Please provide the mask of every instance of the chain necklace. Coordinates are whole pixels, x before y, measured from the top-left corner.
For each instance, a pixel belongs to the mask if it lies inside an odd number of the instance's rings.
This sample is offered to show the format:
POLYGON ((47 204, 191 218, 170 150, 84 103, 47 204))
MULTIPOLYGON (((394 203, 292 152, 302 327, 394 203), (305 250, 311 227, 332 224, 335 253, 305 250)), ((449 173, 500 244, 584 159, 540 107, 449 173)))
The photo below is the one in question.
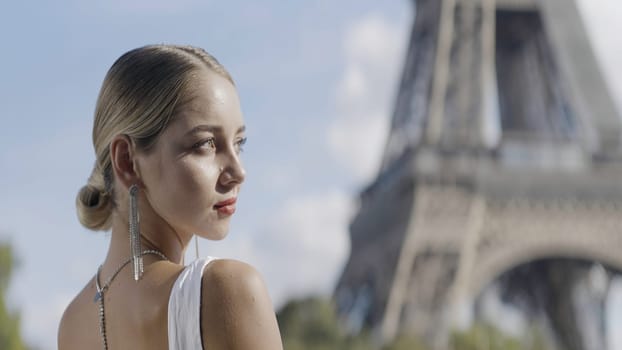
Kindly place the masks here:
MULTIPOLYGON (((104 292, 107 290, 114 279, 123 268, 132 261, 132 258, 128 258, 127 260, 122 263, 105 283, 100 287, 99 281, 100 273, 102 268, 101 264, 98 269, 95 277, 96 289, 97 291, 94 298, 94 302, 99 303, 99 327, 100 333, 102 337, 103 343, 103 349, 108 350, 108 345, 107 341, 105 321, 104 302, 104 292)), ((161 252, 157 250, 146 250, 142 252, 141 251, 140 256, 151 254, 157 255, 163 259, 168 261, 168 258, 161 252)))

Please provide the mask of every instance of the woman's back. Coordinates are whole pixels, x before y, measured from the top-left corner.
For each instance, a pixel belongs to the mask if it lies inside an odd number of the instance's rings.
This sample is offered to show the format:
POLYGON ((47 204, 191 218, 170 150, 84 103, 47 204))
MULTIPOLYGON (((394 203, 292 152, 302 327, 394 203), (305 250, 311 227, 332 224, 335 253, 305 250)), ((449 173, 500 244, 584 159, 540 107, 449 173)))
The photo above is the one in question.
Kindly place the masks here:
MULTIPOLYGON (((209 264, 197 264, 201 270, 201 285, 191 284, 180 286, 180 282, 190 282, 179 278, 189 269, 163 261, 149 265, 140 283, 133 281, 129 273, 119 275, 119 282, 111 284, 110 292, 105 294, 106 316, 106 330, 109 349, 199 350, 182 344, 202 343, 203 349, 262 350, 282 349, 274 311, 264 283, 259 273, 250 265, 235 260, 219 259, 209 261, 209 264), (200 305, 189 300, 177 299, 181 304, 200 306, 198 323, 187 324, 192 318, 178 317, 176 322, 184 323, 169 324, 169 304, 171 292, 175 287, 178 298, 195 287, 200 287, 200 305), (184 340, 169 347, 171 327, 178 327, 177 336, 184 340), (197 340, 189 329, 199 326, 201 339, 197 340), (187 289, 180 294, 180 288, 187 289)), ((59 350, 103 348, 103 341, 98 329, 99 316, 97 304, 94 300, 96 289, 93 278, 71 303, 63 316, 59 331, 59 350)))
MULTIPOLYGON (((168 350, 167 324, 168 306, 169 295, 175 281, 184 267, 163 261, 149 265, 145 270, 145 274, 139 284, 134 281, 129 273, 121 273, 115 278, 104 297, 105 311, 106 334, 109 349, 141 349, 168 350)), ((74 299, 65 312, 59 330, 59 349, 103 349, 103 342, 99 327, 99 307, 95 300, 96 290, 94 277, 74 299)))

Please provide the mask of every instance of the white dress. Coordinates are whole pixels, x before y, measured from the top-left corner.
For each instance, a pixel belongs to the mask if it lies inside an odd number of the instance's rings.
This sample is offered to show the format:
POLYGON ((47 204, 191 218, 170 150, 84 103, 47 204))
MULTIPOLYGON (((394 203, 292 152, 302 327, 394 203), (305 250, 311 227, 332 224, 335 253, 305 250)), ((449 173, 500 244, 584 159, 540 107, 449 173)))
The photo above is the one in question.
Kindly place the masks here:
POLYGON ((185 268, 178 277, 171 291, 168 306, 168 336, 169 350, 202 350, 200 322, 202 274, 205 266, 216 258, 210 257, 203 259, 198 259, 187 266, 185 268))

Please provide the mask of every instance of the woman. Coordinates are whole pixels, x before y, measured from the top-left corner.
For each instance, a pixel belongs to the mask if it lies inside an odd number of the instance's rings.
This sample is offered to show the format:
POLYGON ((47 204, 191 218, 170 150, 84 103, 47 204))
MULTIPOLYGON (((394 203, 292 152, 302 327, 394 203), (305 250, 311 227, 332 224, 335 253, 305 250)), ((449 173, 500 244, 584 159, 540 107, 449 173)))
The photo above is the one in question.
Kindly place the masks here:
POLYGON ((59 349, 282 349, 276 318, 263 281, 255 269, 240 261, 221 259, 200 259, 184 268, 183 253, 194 235, 218 241, 226 236, 245 174, 239 155, 245 140, 245 130, 237 93, 232 78, 218 61, 201 49, 187 46, 153 45, 129 51, 115 62, 105 78, 96 106, 93 139, 97 160, 87 185, 81 189, 76 199, 79 219, 85 227, 95 230, 111 230, 110 246, 105 260, 92 278, 66 309, 60 324, 58 340, 59 349))

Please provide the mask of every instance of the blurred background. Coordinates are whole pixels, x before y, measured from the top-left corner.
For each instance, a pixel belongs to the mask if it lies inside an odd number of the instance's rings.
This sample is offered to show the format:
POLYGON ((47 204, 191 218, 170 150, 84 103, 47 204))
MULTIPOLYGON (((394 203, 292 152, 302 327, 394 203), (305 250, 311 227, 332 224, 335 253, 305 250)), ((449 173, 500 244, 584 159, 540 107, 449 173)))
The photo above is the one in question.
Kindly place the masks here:
POLYGON ((616 0, 454 1, 251 1, 145 0, 87 3, 70 0, 5 3, 0 14, 0 38, 4 46, 0 60, 0 245, 0 349, 55 349, 57 324, 67 303, 95 273, 107 250, 108 234, 84 230, 77 221, 74 202, 78 189, 85 184, 94 162, 91 133, 94 105, 104 74, 117 57, 127 50, 150 43, 181 43, 203 47, 227 66, 237 83, 248 128, 248 142, 243 155, 248 175, 229 236, 222 242, 200 241, 200 254, 241 259, 254 265, 265 277, 278 315, 287 349, 605 349, 622 349, 622 253, 622 192, 619 142, 622 99, 622 3, 616 0))

